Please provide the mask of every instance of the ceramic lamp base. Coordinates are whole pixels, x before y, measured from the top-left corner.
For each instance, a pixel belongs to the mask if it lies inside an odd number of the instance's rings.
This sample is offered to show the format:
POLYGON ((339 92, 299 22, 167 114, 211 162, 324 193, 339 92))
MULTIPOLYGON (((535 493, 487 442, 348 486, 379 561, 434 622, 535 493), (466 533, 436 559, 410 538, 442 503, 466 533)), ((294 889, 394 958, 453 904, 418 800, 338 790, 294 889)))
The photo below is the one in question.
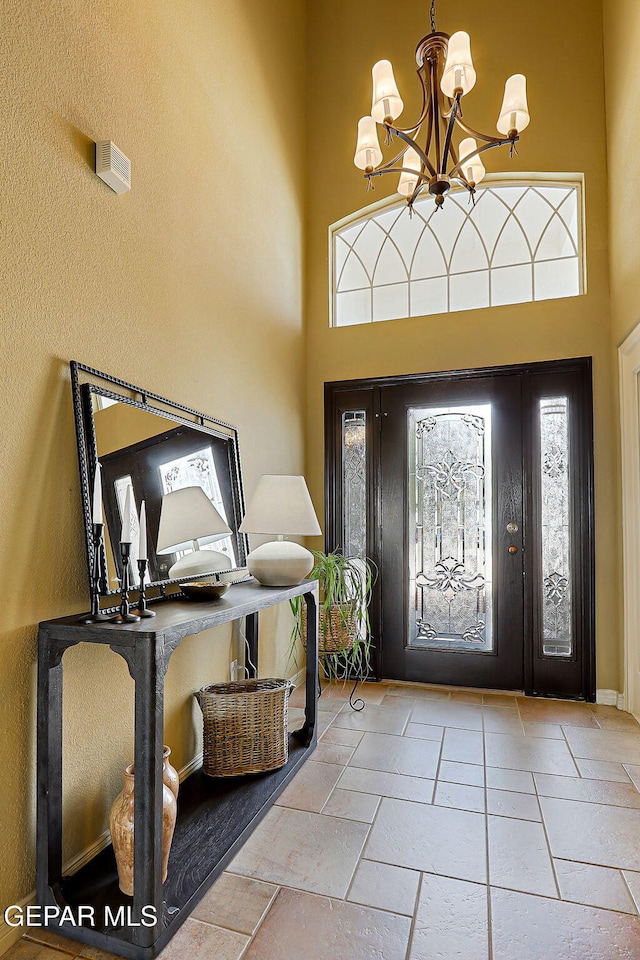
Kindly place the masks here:
POLYGON ((187 554, 181 558, 169 569, 169 578, 195 577, 222 570, 228 570, 232 564, 229 557, 221 552, 209 550, 198 550, 187 554))
POLYGON ((250 553, 247 559, 248 572, 263 585, 274 586, 284 586, 297 585, 312 569, 314 560, 311 552, 295 542, 287 541, 270 541, 258 547, 250 553))

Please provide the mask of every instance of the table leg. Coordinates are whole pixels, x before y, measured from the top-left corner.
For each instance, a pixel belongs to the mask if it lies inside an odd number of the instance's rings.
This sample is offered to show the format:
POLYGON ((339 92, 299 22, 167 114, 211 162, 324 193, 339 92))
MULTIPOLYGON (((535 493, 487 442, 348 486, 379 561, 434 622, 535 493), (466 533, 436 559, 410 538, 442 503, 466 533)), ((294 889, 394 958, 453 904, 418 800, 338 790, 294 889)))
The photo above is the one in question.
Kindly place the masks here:
POLYGON ((306 606, 306 671, 305 688, 306 692, 305 705, 305 721, 301 730, 297 731, 296 735, 306 746, 317 740, 317 728, 318 668, 318 621, 317 598, 315 592, 309 592, 304 595, 306 606))
POLYGON ((162 848, 163 814, 162 795, 163 737, 164 650, 162 636, 147 637, 136 645, 134 664, 135 698, 134 835, 134 882, 133 915, 134 923, 140 923, 143 916, 141 908, 150 906, 156 909, 157 923, 155 927, 142 926, 133 928, 132 942, 147 946, 156 939, 162 929, 162 848))
POLYGON ((62 871, 62 652, 55 658, 55 642, 47 632, 40 631, 38 646, 37 733, 37 898, 40 905, 54 905, 60 898, 59 886, 62 871))
POLYGON ((258 612, 246 615, 246 636, 248 649, 247 653, 246 662, 247 677, 252 679, 257 677, 259 636, 258 632, 259 628, 258 623, 258 612))

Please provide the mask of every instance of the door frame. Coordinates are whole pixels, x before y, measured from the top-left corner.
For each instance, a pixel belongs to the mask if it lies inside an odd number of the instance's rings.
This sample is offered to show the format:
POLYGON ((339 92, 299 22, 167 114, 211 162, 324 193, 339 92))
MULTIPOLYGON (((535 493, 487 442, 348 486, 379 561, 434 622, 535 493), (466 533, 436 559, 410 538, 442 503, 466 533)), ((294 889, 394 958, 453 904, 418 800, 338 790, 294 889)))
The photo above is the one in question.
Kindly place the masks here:
MULTIPOLYGON (((439 382, 444 383, 469 379, 515 375, 535 375, 556 373, 574 373, 578 375, 581 410, 575 424, 576 437, 584 470, 582 476, 584 494, 576 506, 575 520, 582 531, 587 554, 579 598, 582 629, 582 688, 584 700, 595 701, 595 570, 592 357, 582 357, 529 363, 382 377, 324 382, 325 433, 325 549, 338 549, 341 543, 342 507, 339 490, 337 466, 341 456, 341 438, 337 425, 337 415, 344 406, 344 395, 368 392, 368 409, 371 421, 367 429, 367 473, 368 491, 367 552, 381 557, 380 512, 380 429, 383 412, 380 407, 380 388, 410 383, 418 385, 439 382)), ((533 594, 529 569, 530 559, 525 555, 524 693, 535 695, 533 682, 534 662, 537 655, 533 634, 533 594)), ((381 680, 382 624, 379 588, 374 595, 370 616, 375 648, 372 660, 372 675, 381 680)), ((528 503, 533 493, 525 483, 524 498, 528 503)), ((638 331, 638 370, 640 374, 640 325, 638 331)), ((638 473, 638 503, 640 503, 640 467, 638 473)), ((524 441, 527 445, 527 425, 523 423, 524 441)), ((637 550, 638 571, 640 575, 640 549, 637 550)), ((640 626, 640 602, 637 613, 640 626)), ((637 663, 640 668, 640 650, 637 663)))
POLYGON ((640 595, 638 589, 640 578, 640 467, 640 325, 639 323, 618 348, 621 436, 623 579, 624 709, 640 717, 640 647, 637 640, 640 628, 640 595))

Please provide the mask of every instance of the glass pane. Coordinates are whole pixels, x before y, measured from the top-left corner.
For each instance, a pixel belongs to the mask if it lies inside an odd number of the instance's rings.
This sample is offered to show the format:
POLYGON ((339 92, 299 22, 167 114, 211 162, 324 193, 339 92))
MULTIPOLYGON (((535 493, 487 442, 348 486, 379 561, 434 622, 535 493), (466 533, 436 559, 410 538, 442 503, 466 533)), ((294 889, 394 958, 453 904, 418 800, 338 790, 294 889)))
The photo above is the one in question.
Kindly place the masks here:
POLYGON ((571 656, 573 652, 572 619, 572 578, 570 544, 569 438, 568 433, 568 397, 540 399, 540 442, 542 581, 543 590, 542 615, 543 654, 547 656, 571 656))
POLYGON ((366 552, 366 411, 350 411, 342 414, 342 479, 343 501, 343 539, 344 551, 347 556, 365 558, 366 552))
POLYGON ((371 322, 372 318, 371 311, 371 304, 372 296, 370 288, 353 292, 336 293, 335 301, 335 325, 342 326, 371 322))
POLYGON ((333 246, 334 324, 340 326, 529 301, 580 295, 582 286, 581 207, 578 185, 559 187, 543 183, 515 186, 481 186, 472 205, 465 191, 451 191, 442 210, 437 213, 432 197, 417 200, 411 212, 400 199, 371 214, 367 220, 335 232, 333 246), (449 278, 449 292, 443 300, 441 284, 419 287, 419 281, 449 278), (506 273, 505 268, 519 265, 532 271, 528 277, 523 270, 506 273))
POLYGON ((376 264, 373 280, 375 286, 402 282, 408 280, 408 271, 397 248, 391 241, 387 240, 382 248, 381 252, 376 264))
POLYGON ((489 271, 464 274, 450 276, 450 311, 452 312, 489 306, 489 271))
MULTIPOLYGON (((180 458, 160 464, 159 469, 163 492, 163 495, 188 486, 200 486, 223 519, 228 522, 213 457, 212 447, 208 446, 180 458)), ((232 538, 230 536, 209 544, 201 544, 200 550, 213 550, 226 554, 230 559, 230 566, 236 566, 237 564, 232 538)), ((180 558, 193 551, 175 551, 176 558, 180 558)))
POLYGON ((491 274, 491 297, 492 305, 498 305, 532 301, 532 269, 530 265, 518 266, 505 267, 494 270, 491 274))
POLYGON ((534 264, 535 278, 535 300, 544 300, 578 295, 580 291, 579 271, 577 258, 570 258, 563 260, 554 260, 534 264))
POLYGON ((438 313, 444 313, 448 311, 448 285, 446 277, 427 280, 420 280, 412 282, 410 286, 410 316, 420 316, 438 313))
POLYGON ((492 613, 492 541, 491 404, 409 409, 408 420, 409 472, 409 531, 410 581, 409 598, 410 646, 450 650, 489 651, 493 648, 492 613))
POLYGON ((339 292, 363 289, 368 289, 371 284, 370 277, 366 272, 361 262, 357 257, 355 253, 351 251, 348 256, 338 277, 337 289, 339 292))
POLYGON ((408 283, 398 283, 386 286, 374 287, 373 292, 373 320, 375 321, 408 317, 408 283))

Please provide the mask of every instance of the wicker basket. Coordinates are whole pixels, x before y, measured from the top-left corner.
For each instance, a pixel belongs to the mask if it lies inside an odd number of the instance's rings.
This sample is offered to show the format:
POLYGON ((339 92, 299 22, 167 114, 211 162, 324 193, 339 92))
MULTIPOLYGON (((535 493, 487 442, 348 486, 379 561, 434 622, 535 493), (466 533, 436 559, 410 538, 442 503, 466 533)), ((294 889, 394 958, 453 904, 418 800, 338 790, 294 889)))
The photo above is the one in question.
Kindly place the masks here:
MULTIPOLYGON (((355 606, 353 602, 340 604, 332 603, 328 611, 323 610, 321 605, 319 610, 318 643, 320 655, 346 653, 350 651, 354 644, 358 629, 355 613, 355 606)), ((303 635, 306 635, 306 605, 302 609, 302 623, 303 635)))
POLYGON ((294 685, 285 679, 252 679, 207 685, 195 693, 203 714, 203 773, 216 777, 232 777, 278 769, 288 761, 288 700, 294 685))

